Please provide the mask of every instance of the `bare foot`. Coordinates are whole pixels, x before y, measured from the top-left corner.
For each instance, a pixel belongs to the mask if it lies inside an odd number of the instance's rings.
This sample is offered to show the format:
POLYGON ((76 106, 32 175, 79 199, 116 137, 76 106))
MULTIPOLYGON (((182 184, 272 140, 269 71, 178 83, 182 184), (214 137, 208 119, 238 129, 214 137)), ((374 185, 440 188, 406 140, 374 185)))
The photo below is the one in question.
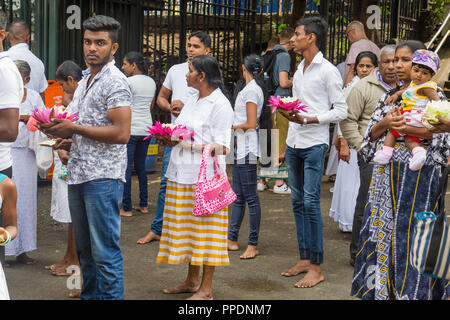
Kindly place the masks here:
POLYGON ((77 291, 69 294, 69 298, 81 298, 81 291, 77 291))
POLYGON ((20 263, 28 265, 32 265, 36 263, 37 261, 27 256, 26 253, 20 254, 22 255, 17 256, 16 260, 20 263))
POLYGON ((133 206, 132 209, 140 212, 143 214, 147 214, 148 212, 148 211, 147 207, 135 206, 133 206))
POLYGON ((149 243, 153 241, 159 241, 161 237, 153 232, 151 230, 148 234, 141 238, 137 240, 137 244, 144 244, 149 243))
POLYGON ((63 267, 67 264, 66 260, 62 260, 62 261, 52 264, 53 265, 44 266, 44 269, 52 271, 58 269, 62 268, 63 267))
POLYGON ((71 276, 74 272, 73 270, 70 274, 68 271, 71 266, 79 266, 79 265, 77 261, 75 262, 69 262, 66 265, 59 268, 52 269, 52 274, 56 276, 71 276))
POLYGON ((196 293, 199 288, 199 286, 198 284, 194 284, 184 282, 172 288, 163 289, 163 293, 167 294, 171 294, 190 293, 196 293))
POLYGON ((201 292, 199 291, 195 293, 195 294, 185 300, 213 300, 213 297, 211 292, 201 292))
POLYGON ((235 251, 239 250, 238 243, 235 241, 228 240, 228 250, 231 251, 235 251))
POLYGON ((257 246, 249 245, 248 246, 246 250, 240 257, 240 259, 254 259, 259 253, 257 246))
POLYGON ((131 217, 132 215, 132 211, 125 211, 122 209, 120 209, 120 216, 125 217, 131 217))
POLYGON ((311 267, 305 276, 301 280, 293 285, 297 288, 311 288, 317 285, 321 282, 325 280, 325 278, 321 272, 320 267, 316 268, 317 267, 311 267))
POLYGON ((281 275, 287 277, 295 276, 301 273, 303 273, 308 272, 310 265, 310 261, 308 260, 300 260, 295 266, 282 272, 281 275))

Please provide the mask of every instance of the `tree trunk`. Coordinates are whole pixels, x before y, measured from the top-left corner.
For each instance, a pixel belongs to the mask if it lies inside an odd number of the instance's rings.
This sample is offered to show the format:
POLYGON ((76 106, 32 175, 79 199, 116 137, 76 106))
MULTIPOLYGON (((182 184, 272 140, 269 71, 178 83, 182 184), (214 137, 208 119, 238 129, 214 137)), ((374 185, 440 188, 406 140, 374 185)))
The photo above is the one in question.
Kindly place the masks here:
POLYGON ((293 5, 293 9, 291 19, 290 26, 294 27, 295 24, 297 20, 303 17, 305 13, 307 2, 306 0, 294 0, 293 5))

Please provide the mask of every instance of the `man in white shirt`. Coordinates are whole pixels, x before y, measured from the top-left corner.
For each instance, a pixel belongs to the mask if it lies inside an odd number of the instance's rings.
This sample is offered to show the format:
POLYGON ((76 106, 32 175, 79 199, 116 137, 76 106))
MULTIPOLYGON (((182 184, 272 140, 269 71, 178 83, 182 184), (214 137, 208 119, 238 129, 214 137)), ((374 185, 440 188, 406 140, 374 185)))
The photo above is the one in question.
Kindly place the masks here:
MULTIPOLYGON (((189 97, 199 92, 195 89, 187 86, 186 74, 189 72, 188 62, 190 60, 199 55, 209 54, 211 46, 211 39, 209 35, 202 31, 195 31, 189 35, 187 45, 187 53, 188 61, 186 62, 174 65, 169 70, 159 93, 157 100, 157 104, 162 109, 171 112, 171 122, 174 123, 189 97)), ((159 241, 161 236, 162 228, 164 204, 166 191, 167 180, 165 176, 170 159, 172 147, 166 146, 164 152, 162 163, 160 190, 158 197, 158 201, 154 219, 149 233, 137 241, 138 244, 144 244, 153 241, 159 241)))
POLYGON ((45 95, 44 93, 48 86, 48 83, 45 74, 45 68, 43 62, 30 51, 28 44, 30 41, 30 30, 26 22, 18 20, 11 23, 8 31, 7 38, 11 46, 8 52, 12 60, 24 60, 31 66, 31 77, 30 81, 25 88, 29 88, 41 94, 42 98, 45 104, 45 95))
POLYGON ((347 106, 342 89, 342 80, 338 69, 322 56, 326 47, 328 24, 320 17, 301 18, 296 24, 295 33, 291 40, 294 44, 294 51, 301 54, 304 58, 293 77, 293 96, 298 97, 308 106, 306 113, 301 112, 281 113, 290 120, 285 154, 280 156, 280 162, 286 160, 289 173, 289 182, 292 190, 291 197, 296 225, 300 256, 300 261, 293 267, 282 272, 282 276, 294 276, 300 273, 306 272, 306 276, 294 285, 299 288, 310 288, 325 280, 320 267, 323 262, 323 226, 320 205, 320 193, 324 164, 324 159, 329 143, 329 124, 339 122, 347 117, 347 106))

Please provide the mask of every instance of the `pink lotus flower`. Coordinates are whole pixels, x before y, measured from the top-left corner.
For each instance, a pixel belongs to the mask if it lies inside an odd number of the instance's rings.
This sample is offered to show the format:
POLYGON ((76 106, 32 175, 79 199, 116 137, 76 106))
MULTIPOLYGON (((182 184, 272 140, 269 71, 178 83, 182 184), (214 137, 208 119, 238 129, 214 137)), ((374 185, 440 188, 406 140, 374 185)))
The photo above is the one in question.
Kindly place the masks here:
POLYGON ((302 101, 297 98, 293 97, 288 97, 282 98, 278 95, 277 97, 271 96, 268 102, 273 106, 272 113, 275 113, 278 108, 280 108, 287 111, 301 111, 307 113, 306 108, 308 108, 307 106, 302 104, 302 101))
POLYGON ((158 135, 170 137, 177 137, 181 139, 185 139, 193 136, 195 131, 187 129, 186 127, 182 125, 166 124, 162 124, 158 121, 152 126, 147 127, 148 130, 146 130, 150 135, 143 139, 145 140, 149 138, 153 135, 158 135))
POLYGON ((64 111, 60 111, 56 108, 44 108, 43 110, 35 109, 31 117, 36 120, 39 124, 48 126, 52 124, 54 119, 67 119, 71 121, 75 121, 78 120, 78 113, 70 114, 69 113, 64 111))

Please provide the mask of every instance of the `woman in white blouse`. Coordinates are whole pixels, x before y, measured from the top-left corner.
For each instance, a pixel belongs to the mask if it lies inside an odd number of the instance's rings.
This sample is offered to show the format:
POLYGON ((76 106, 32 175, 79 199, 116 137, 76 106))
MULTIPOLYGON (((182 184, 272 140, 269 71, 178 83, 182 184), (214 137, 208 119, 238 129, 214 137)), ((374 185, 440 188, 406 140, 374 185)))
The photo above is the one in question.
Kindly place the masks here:
MULTIPOLYGON (((264 82, 259 76, 263 68, 263 59, 254 53, 244 58, 242 68, 246 86, 237 94, 234 110, 234 120, 233 125, 235 144, 234 162, 232 171, 233 179, 233 189, 237 196, 237 198, 233 205, 232 214, 228 236, 228 248, 231 252, 239 250, 237 240, 247 204, 249 208, 250 230, 247 249, 240 257, 242 259, 253 259, 259 254, 258 247, 258 240, 261 216, 261 208, 257 188, 257 159, 260 155, 258 139, 258 132, 260 120, 266 99, 264 92, 264 82)), ((264 122, 270 121, 270 109, 269 112, 264 112, 265 117, 264 122)), ((267 110, 270 108, 266 105, 267 110)))
MULTIPOLYGON (((37 182, 38 170, 34 151, 29 147, 30 137, 30 131, 26 128, 26 124, 30 117, 34 109, 42 110, 45 106, 39 93, 31 89, 24 88, 24 96, 20 108, 20 114, 19 133, 16 140, 12 146, 11 151, 13 162, 13 172, 12 179, 16 184, 18 192, 17 213, 18 211, 18 234, 15 240, 5 248, 5 256, 15 256, 18 262, 28 265, 34 264, 37 262, 26 254, 37 249, 37 182)), ((27 62, 22 60, 14 60, 23 80, 24 86, 30 82, 31 68, 27 62)))
MULTIPOLYGON (((223 209, 211 215, 199 217, 193 215, 195 188, 199 172, 203 149, 207 144, 211 145, 211 154, 216 155, 223 172, 226 172, 225 158, 224 154, 229 152, 231 140, 231 129, 233 122, 233 112, 230 102, 223 92, 223 82, 219 65, 216 59, 208 55, 200 55, 190 61, 188 74, 186 75, 188 86, 195 88, 199 91, 187 101, 175 123, 183 125, 194 131, 193 141, 183 141, 179 143, 160 136, 155 137, 162 145, 173 145, 170 161, 166 174, 168 180, 163 217, 163 226, 157 263, 179 264, 185 262, 189 262, 188 274, 186 280, 173 288, 166 289, 162 292, 169 294, 184 293, 190 292, 195 294, 189 299, 213 299, 211 287, 214 270, 216 266, 224 266, 229 264, 227 245, 228 219, 228 208, 223 209), (200 283, 200 266, 203 266, 203 276, 200 283)), ((214 175, 213 160, 210 156, 207 163, 206 177, 209 181, 214 175)))
POLYGON ((123 202, 123 208, 121 211, 121 216, 132 216, 132 209, 138 210, 142 213, 148 213, 148 200, 147 177, 145 162, 147 156, 150 139, 144 140, 147 135, 146 130, 147 126, 152 126, 152 121, 151 110, 154 106, 155 98, 156 85, 154 80, 148 76, 148 62, 140 52, 128 52, 123 60, 122 69, 127 76, 129 81, 133 96, 131 108, 132 112, 131 133, 130 139, 127 145, 128 163, 126 174, 126 183, 124 187, 123 202), (131 175, 133 164, 139 181, 139 195, 140 201, 139 206, 132 206, 131 201, 131 175))

